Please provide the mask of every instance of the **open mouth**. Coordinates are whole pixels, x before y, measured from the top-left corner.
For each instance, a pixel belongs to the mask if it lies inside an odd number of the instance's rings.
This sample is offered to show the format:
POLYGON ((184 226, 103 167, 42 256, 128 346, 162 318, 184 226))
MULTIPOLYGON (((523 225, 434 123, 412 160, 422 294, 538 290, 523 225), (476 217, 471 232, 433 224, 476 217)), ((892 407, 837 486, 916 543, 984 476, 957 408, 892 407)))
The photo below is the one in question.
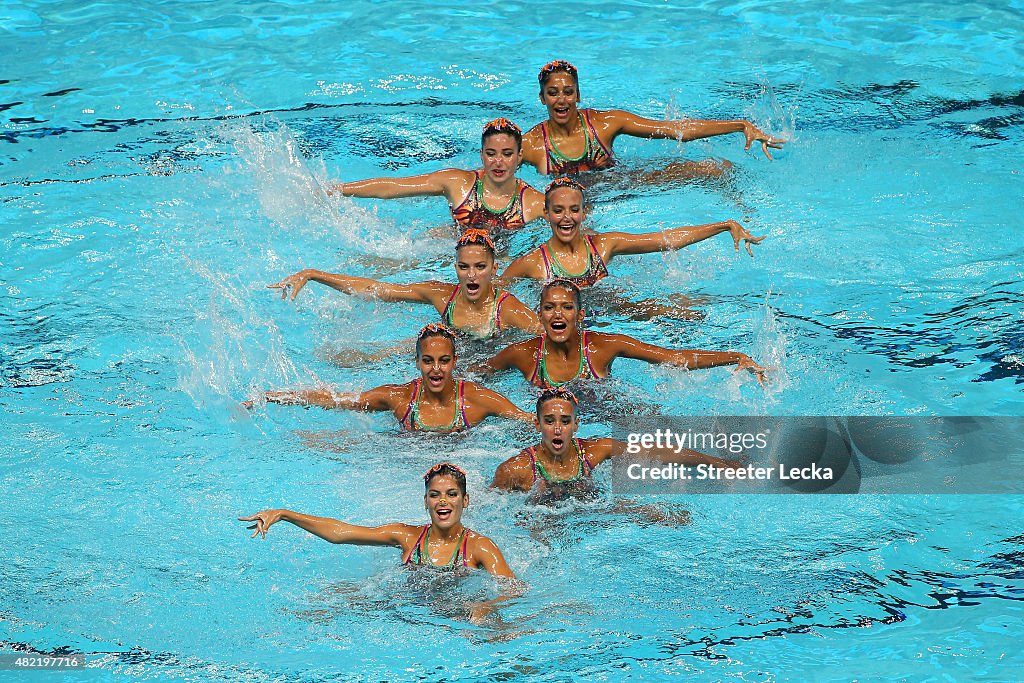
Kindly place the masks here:
POLYGON ((468 294, 473 295, 478 294, 481 288, 480 283, 468 283, 465 285, 468 294))
POLYGON ((559 232, 567 235, 572 233, 576 228, 576 223, 570 224, 561 224, 557 226, 558 233, 559 232))
POLYGON ((559 437, 555 437, 557 438, 552 439, 551 444, 554 449, 560 451, 565 444, 565 440, 559 437))
POLYGON ((569 109, 566 105, 566 107, 555 107, 553 110, 556 115, 561 116, 567 116, 569 109))
POLYGON ((444 521, 448 520, 451 516, 453 512, 450 508, 439 508, 435 509, 435 513, 439 520, 444 521))
POLYGON ((431 386, 437 388, 443 386, 444 382, 444 375, 429 375, 428 380, 431 386))
POLYGON ((550 326, 553 331, 560 332, 566 330, 568 327, 567 323, 563 320, 559 320, 550 322, 550 326))
POLYGON ((507 172, 503 169, 492 169, 491 174, 497 177, 503 177, 503 175, 507 172))

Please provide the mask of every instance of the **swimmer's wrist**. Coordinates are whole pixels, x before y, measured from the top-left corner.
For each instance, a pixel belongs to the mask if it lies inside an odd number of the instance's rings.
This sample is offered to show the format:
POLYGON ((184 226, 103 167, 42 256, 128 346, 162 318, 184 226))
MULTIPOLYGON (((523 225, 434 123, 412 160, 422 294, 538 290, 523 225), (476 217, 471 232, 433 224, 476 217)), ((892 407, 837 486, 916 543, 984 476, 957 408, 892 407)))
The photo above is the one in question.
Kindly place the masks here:
POLYGON ((318 282, 322 284, 327 284, 326 276, 329 275, 324 271, 311 268, 307 268, 300 271, 299 275, 308 281, 318 282))

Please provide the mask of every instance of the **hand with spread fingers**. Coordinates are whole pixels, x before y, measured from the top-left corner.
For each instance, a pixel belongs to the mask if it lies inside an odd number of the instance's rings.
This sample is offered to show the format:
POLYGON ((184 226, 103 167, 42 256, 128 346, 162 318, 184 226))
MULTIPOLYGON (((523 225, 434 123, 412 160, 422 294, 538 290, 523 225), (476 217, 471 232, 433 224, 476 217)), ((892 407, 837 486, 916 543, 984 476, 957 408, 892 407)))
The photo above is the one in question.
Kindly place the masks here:
POLYGON ((750 122, 746 122, 744 129, 744 134, 746 138, 745 150, 749 150, 754 141, 760 142, 762 147, 762 151, 769 160, 774 160, 769 149, 781 149, 783 144, 787 141, 781 139, 777 139, 765 133, 750 122))
POLYGON ((736 368, 734 372, 738 372, 747 370, 753 373, 762 387, 766 386, 765 372, 769 369, 758 364, 750 357, 744 354, 737 363, 736 368))
POLYGON ((312 276, 311 270, 306 269, 289 276, 278 283, 267 285, 268 288, 281 289, 281 299, 288 298, 290 290, 290 300, 294 301, 299 293, 309 281, 312 276))
POLYGON ((258 534, 265 538, 270 527, 281 519, 281 510, 272 509, 263 511, 247 517, 238 517, 239 521, 253 522, 255 523, 247 528, 255 531, 250 538, 255 538, 258 534))
POLYGON ((739 223, 735 221, 729 221, 729 227, 730 233, 734 241, 735 249, 738 253, 742 241, 745 245, 747 253, 752 257, 754 256, 751 246, 758 244, 765 239, 766 236, 761 236, 755 237, 739 223))

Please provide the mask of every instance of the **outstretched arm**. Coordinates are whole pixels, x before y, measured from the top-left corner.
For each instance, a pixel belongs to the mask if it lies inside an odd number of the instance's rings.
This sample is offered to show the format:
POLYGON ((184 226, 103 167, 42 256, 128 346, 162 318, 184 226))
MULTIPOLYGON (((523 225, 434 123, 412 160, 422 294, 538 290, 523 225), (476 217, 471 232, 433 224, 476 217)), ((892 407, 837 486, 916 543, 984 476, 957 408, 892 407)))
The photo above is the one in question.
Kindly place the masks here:
POLYGON ((748 120, 700 120, 692 119, 667 121, 647 119, 625 111, 611 110, 600 114, 602 121, 613 137, 619 134, 648 138, 675 139, 685 142, 731 133, 743 133, 745 137, 745 149, 749 150, 753 142, 760 142, 764 154, 770 161, 772 157, 769 150, 781 148, 785 140, 775 138, 765 133, 748 120))
POLYGON ((416 176, 392 178, 375 178, 331 185, 332 190, 346 196, 387 199, 417 196, 446 195, 451 200, 452 187, 460 181, 460 175, 469 172, 452 169, 448 169, 416 176))
POLYGON ((290 299, 294 300, 308 282, 319 282, 344 293, 371 299, 375 298, 386 301, 407 301, 421 303, 433 303, 436 297, 443 296, 446 288, 450 291, 452 286, 432 281, 402 285, 388 283, 368 278, 330 273, 314 269, 304 269, 277 283, 268 285, 268 288, 281 289, 282 298, 287 297, 290 289, 291 293, 290 299))
POLYGON ((519 408, 503 395, 497 392, 475 384, 477 393, 476 398, 485 411, 485 416, 495 416, 532 423, 535 419, 531 414, 519 408))
POLYGON ((377 527, 366 527, 348 524, 332 518, 317 517, 284 509, 270 509, 245 517, 238 517, 239 521, 254 522, 248 528, 254 531, 253 538, 260 534, 264 539, 271 525, 281 521, 289 522, 323 539, 336 544, 381 545, 401 546, 402 537, 407 535, 412 527, 404 524, 390 524, 377 527))
POLYGON ((491 358, 484 362, 476 363, 470 367, 470 371, 481 374, 487 374, 512 368, 519 369, 519 358, 523 352, 521 349, 522 342, 507 347, 491 358))
POLYGON ((658 232, 636 234, 620 232, 603 233, 594 238, 596 243, 606 261, 617 254, 638 254, 679 249, 699 242, 724 232, 729 232, 734 241, 735 251, 739 251, 741 242, 745 243, 748 254, 753 257, 751 245, 760 243, 765 237, 754 237, 738 221, 728 220, 715 223, 693 226, 684 226, 658 232))
MULTIPOLYGON (((327 388, 307 390, 273 391, 265 392, 263 396, 266 402, 287 405, 313 406, 329 409, 337 408, 341 409, 379 411, 393 409, 396 395, 401 392, 402 387, 398 385, 385 385, 361 393, 351 392, 337 393, 327 388)), ((251 400, 242 403, 244 408, 252 408, 255 402, 251 400)))
POLYGON ((764 374, 767 369, 755 363, 748 355, 730 350, 725 352, 688 349, 668 349, 643 342, 625 335, 609 334, 607 347, 614 355, 641 360, 651 363, 665 363, 681 366, 689 370, 708 368, 729 365, 737 365, 737 370, 748 370, 755 374, 760 384, 764 386, 764 374))

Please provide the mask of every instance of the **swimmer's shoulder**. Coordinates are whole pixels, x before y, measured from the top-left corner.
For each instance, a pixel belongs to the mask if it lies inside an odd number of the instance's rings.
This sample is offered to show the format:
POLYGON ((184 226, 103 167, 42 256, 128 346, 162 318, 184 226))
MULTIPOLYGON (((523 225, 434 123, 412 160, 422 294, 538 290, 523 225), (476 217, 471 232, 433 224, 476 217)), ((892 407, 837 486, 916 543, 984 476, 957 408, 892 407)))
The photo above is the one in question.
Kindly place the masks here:
POLYGON ((501 359, 501 360, 520 367, 527 362, 532 363, 534 357, 539 349, 542 337, 538 336, 529 339, 514 343, 506 347, 497 354, 495 358, 501 359))
POLYGON ((417 380, 413 380, 402 384, 389 384, 378 387, 372 391, 382 397, 386 397, 392 403, 397 404, 406 403, 411 400, 415 392, 417 380))
POLYGON ((539 142, 542 136, 542 131, 544 122, 543 121, 536 124, 527 131, 522 137, 524 146, 529 142, 534 143, 539 142))
POLYGON ((617 454, 621 451, 622 442, 616 440, 608 437, 580 439, 578 441, 585 452, 592 466, 596 466, 602 462, 617 454))
POLYGON ((466 398, 471 401, 475 399, 505 398, 500 393, 471 380, 464 380, 464 389, 466 398))
POLYGON ((490 551, 491 550, 497 550, 498 548, 495 542, 488 537, 471 529, 466 528, 466 535, 468 540, 468 544, 471 549, 490 551))
POLYGON ((521 491, 528 491, 533 485, 532 468, 532 461, 527 450, 523 450, 518 454, 502 462, 496 470, 492 487, 506 490, 521 491))
POLYGON ((535 360, 535 358, 540 348, 542 340, 541 335, 509 345, 506 350, 510 351, 514 358, 520 361, 521 366, 523 363, 532 364, 535 360))
POLYGON ((535 125, 522 136, 522 145, 521 149, 523 156, 523 160, 527 163, 537 167, 543 159, 544 153, 543 135, 542 130, 543 122, 535 125))
POLYGON ((466 528, 467 540, 467 562, 470 566, 485 569, 495 576, 502 576, 514 579, 515 575, 509 567, 498 545, 490 538, 466 528))

